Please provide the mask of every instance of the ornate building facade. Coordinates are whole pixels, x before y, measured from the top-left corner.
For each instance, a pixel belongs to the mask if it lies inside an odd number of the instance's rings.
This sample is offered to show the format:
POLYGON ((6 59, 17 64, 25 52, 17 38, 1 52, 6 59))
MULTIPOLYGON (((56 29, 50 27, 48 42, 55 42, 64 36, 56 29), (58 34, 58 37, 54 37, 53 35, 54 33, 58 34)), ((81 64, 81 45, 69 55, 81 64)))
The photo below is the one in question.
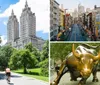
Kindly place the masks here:
POLYGON ((20 18, 20 31, 19 28, 19 23, 15 15, 14 14, 13 9, 11 15, 9 18, 7 25, 7 44, 9 44, 18 49, 22 48, 27 44, 30 42, 36 47, 40 50, 42 50, 42 47, 45 42, 43 39, 36 36, 36 17, 34 12, 33 14, 30 7, 28 7, 27 0, 25 6, 25 7, 22 11, 20 18))
POLYGON ((50 0, 50 39, 53 40, 51 39, 55 37, 53 36, 56 36, 58 32, 59 24, 59 3, 55 0, 50 0))

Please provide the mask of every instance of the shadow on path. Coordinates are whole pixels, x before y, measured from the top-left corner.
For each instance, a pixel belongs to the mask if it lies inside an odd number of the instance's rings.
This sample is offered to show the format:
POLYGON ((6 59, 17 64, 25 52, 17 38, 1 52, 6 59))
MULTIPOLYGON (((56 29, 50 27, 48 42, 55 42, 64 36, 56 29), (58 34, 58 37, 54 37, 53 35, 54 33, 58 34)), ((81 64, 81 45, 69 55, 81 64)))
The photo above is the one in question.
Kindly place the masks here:
POLYGON ((9 85, 14 85, 14 83, 10 83, 9 85))
POLYGON ((12 74, 11 77, 14 78, 19 78, 23 76, 15 75, 12 74))
POLYGON ((0 73, 0 80, 6 79, 5 78, 5 74, 0 73))
MULTIPOLYGON (((0 73, 0 80, 2 80, 6 79, 6 77, 5 73, 0 73)), ((11 78, 18 78, 22 77, 22 76, 11 74, 11 78)))

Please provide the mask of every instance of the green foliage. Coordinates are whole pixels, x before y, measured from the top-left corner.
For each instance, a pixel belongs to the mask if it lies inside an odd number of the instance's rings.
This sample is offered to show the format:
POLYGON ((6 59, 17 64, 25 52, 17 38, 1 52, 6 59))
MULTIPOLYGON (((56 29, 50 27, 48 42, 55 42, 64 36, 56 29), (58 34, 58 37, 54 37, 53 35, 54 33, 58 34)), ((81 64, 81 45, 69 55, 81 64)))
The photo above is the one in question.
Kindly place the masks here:
POLYGON ((33 47, 32 43, 29 43, 25 45, 25 49, 28 49, 31 53, 33 51, 33 47))
POLYGON ((8 67, 8 63, 10 58, 12 54, 15 49, 13 47, 9 46, 2 46, 0 49, 0 69, 3 70, 7 67, 8 67))
POLYGON ((27 68, 35 68, 37 66, 38 62, 37 58, 36 57, 36 56, 31 53, 31 60, 29 64, 27 64, 27 68))
MULTIPOLYGON (((50 46, 50 57, 55 60, 58 60, 59 59, 63 61, 70 52, 72 52, 72 44, 74 43, 51 43, 50 46)), ((100 45, 99 43, 86 43, 92 46, 96 46, 100 45)), ((77 46, 81 45, 81 43, 75 43, 75 48, 76 50, 77 46)), ((98 48, 97 51, 98 53, 98 48)), ((99 49, 100 49, 100 48, 99 47, 99 49)))
POLYGON ((0 44, 2 41, 1 36, 0 38, 0 44))
POLYGON ((40 63, 40 51, 35 47, 33 47, 33 49, 32 53, 35 57, 36 56, 37 59, 40 63))
POLYGON ((13 54, 10 59, 9 65, 11 65, 9 66, 13 68, 11 69, 17 69, 21 67, 24 68, 24 71, 22 72, 27 73, 27 69, 26 71, 27 67, 32 66, 30 67, 35 66, 36 62, 37 64, 37 59, 35 58, 33 54, 31 54, 29 50, 25 49, 21 49, 23 50, 20 50, 14 53, 13 54))
MULTIPOLYGON (((41 80, 46 81, 48 82, 49 78, 47 77, 42 76, 38 75, 30 74, 23 74, 23 69, 18 69, 20 70, 11 70, 16 73, 20 73, 22 75, 34 78, 41 80)), ((28 72, 32 71, 31 72, 31 73, 35 73, 40 74, 41 70, 40 68, 36 68, 32 69, 28 69, 28 72)))
POLYGON ((49 62, 48 58, 46 59, 42 62, 40 62, 41 71, 41 75, 44 76, 49 76, 49 62))
POLYGON ((43 47, 43 49, 41 53, 41 61, 46 60, 44 59, 49 58, 49 41, 46 41, 43 47))
POLYGON ((50 55, 50 57, 56 60, 59 59, 64 60, 65 58, 68 54, 69 53, 71 52, 72 48, 72 44, 68 43, 67 44, 65 43, 51 43, 50 47, 51 45, 50 49, 51 47, 50 52, 51 57, 50 55))
POLYGON ((20 57, 20 52, 19 51, 15 51, 12 55, 10 59, 9 65, 11 69, 16 69, 21 68, 21 64, 20 66, 21 62, 22 61, 19 61, 20 59, 19 55, 20 57))
POLYGON ((35 57, 36 55, 37 60, 40 61, 40 53, 38 49, 31 44, 33 43, 29 43, 25 45, 25 49, 28 49, 35 57))
MULTIPOLYGON (((41 75, 48 76, 48 69, 49 65, 47 64, 49 64, 48 60, 49 56, 48 53, 49 55, 49 43, 47 40, 43 47, 43 51, 42 49, 41 54, 40 52, 37 48, 32 45, 32 43, 30 43, 26 45, 25 44, 25 48, 20 50, 15 49, 10 46, 2 46, 0 49, 0 70, 2 67, 3 71, 9 64, 9 66, 12 70, 16 70, 21 68, 22 70, 23 68, 23 73, 27 73, 27 69, 32 68, 32 69, 36 67, 42 68, 41 69, 41 75), (41 62, 41 64, 38 63, 41 62)), ((30 73, 32 73, 31 71, 30 73)))
POLYGON ((49 65, 49 43, 50 42, 46 41, 43 47, 43 49, 41 53, 41 61, 39 65, 40 65, 41 69, 41 75, 46 76, 48 76, 49 72, 48 70, 49 68, 48 69, 49 65))

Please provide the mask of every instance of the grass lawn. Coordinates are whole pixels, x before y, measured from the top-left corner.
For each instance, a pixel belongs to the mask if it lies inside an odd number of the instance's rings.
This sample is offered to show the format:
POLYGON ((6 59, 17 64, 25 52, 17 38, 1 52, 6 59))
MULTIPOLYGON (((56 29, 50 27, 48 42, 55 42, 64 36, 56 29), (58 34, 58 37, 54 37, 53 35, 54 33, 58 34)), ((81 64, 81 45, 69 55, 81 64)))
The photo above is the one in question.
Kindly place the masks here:
POLYGON ((25 76, 31 77, 34 78, 45 81, 49 82, 47 81, 49 81, 49 77, 47 77, 36 75, 39 74, 40 74, 41 70, 40 68, 35 68, 37 69, 27 69, 28 72, 30 73, 30 72, 34 74, 23 74, 23 69, 15 70, 11 71, 13 72, 21 74, 25 76))

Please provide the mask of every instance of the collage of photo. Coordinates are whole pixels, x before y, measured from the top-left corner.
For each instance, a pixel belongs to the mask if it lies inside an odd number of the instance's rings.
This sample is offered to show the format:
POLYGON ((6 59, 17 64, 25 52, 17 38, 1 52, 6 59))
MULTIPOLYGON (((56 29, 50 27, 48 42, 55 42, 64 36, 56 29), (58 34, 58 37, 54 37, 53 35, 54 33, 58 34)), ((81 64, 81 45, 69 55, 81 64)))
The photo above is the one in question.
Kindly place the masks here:
POLYGON ((64 0, 0 0, 0 85, 100 85, 100 1, 98 0, 64 0))

